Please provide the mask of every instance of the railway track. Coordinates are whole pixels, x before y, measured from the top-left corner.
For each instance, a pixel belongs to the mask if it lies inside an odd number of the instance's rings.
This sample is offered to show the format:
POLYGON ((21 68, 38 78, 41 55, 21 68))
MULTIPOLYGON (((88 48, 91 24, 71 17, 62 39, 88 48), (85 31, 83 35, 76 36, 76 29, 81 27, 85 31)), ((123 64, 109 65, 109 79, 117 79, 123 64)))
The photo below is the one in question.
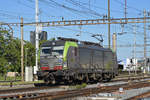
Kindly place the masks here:
POLYGON ((78 96, 88 96, 92 94, 102 93, 107 92, 113 92, 118 91, 120 87, 124 88, 126 90, 140 88, 150 86, 149 82, 143 82, 139 83, 135 83, 131 85, 127 84, 112 86, 101 87, 93 88, 78 90, 72 91, 65 91, 67 92, 63 91, 59 92, 60 93, 45 95, 41 97, 43 98, 39 97, 41 96, 29 99, 29 100, 33 100, 40 99, 38 100, 43 99, 41 98, 56 100, 60 100, 66 98, 72 98, 78 96))
POLYGON ((29 100, 38 100, 36 99, 41 100, 46 99, 50 100, 48 99, 53 100, 59 100, 67 98, 71 98, 79 96, 88 96, 92 94, 94 94, 106 92, 113 92, 118 91, 120 87, 124 88, 126 90, 139 88, 146 87, 150 86, 150 83, 148 82, 143 82, 137 83, 139 82, 135 82, 131 84, 125 84, 110 86, 97 87, 93 88, 82 89, 76 90, 61 91, 57 92, 53 92, 39 93, 31 93, 19 95, 15 94, 17 95, 11 95, 6 97, 4 96, 0 96, 1 99, 7 99, 5 98, 9 99, 7 98, 11 99, 15 99, 18 98, 16 99, 29 100))
MULTIPOLYGON (((38 84, 38 83, 33 84, 36 86, 34 87, 27 87, 23 88, 9 89, 0 90, 0 94, 14 93, 14 91, 17 92, 22 92, 35 91, 45 89, 60 88, 63 86, 68 86, 66 85, 47 85, 47 86, 43 83, 38 84)), ((137 80, 140 81, 142 79, 150 79, 150 77, 128 77, 126 78, 121 78, 112 80, 109 82, 108 83, 114 82, 125 81, 125 82, 137 80)))
POLYGON ((112 82, 121 81, 128 81, 133 80, 131 81, 135 80, 148 79, 150 79, 150 76, 145 76, 147 77, 141 76, 135 77, 129 76, 127 77, 123 78, 125 77, 117 78, 114 79, 110 81, 112 82))
POLYGON ((64 90, 52 92, 53 91, 49 92, 36 92, 38 91, 46 89, 58 88, 58 86, 44 87, 40 87, 24 88, 20 89, 4 90, 0 90, 0 99, 20 99, 27 100, 25 99, 30 100, 35 100, 39 99, 37 100, 50 99, 57 99, 70 98, 80 96, 87 96, 91 94, 101 93, 106 92, 113 92, 119 90, 120 86, 121 87, 127 90, 128 89, 132 89, 145 87, 149 87, 150 85, 150 83, 148 81, 144 81, 142 82, 131 82, 130 84, 128 83, 121 84, 110 86, 103 86, 91 88, 87 88, 78 90, 64 90), (13 93, 16 92, 15 94, 11 94, 11 93, 13 93), (7 95, 5 94, 9 94, 11 95, 7 95), (31 91, 33 92, 28 92, 31 91))
MULTIPOLYGON (((138 95, 134 97, 129 98, 128 100, 138 100, 136 99, 141 100, 145 100, 143 98, 150 98, 150 91, 146 92, 142 94, 138 95)), ((147 99, 147 100, 148 100, 149 99, 147 99)))
POLYGON ((64 85, 45 85, 40 83, 41 86, 38 85, 40 84, 35 84, 35 87, 29 87, 23 88, 9 89, 0 90, 0 95, 3 94, 10 94, 15 92, 19 92, 17 93, 21 92, 20 93, 23 92, 36 91, 46 89, 50 89, 59 88, 64 85))

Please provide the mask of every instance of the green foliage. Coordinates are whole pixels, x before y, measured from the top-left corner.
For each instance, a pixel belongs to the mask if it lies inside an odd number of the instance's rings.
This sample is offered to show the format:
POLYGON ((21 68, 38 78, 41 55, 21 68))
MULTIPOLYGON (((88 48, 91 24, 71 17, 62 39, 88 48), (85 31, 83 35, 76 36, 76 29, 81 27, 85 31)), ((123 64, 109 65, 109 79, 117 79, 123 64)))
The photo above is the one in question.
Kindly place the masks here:
POLYGON ((24 62, 26 66, 34 66, 35 64, 35 48, 31 43, 26 41, 26 44, 24 46, 24 59, 25 61, 24 62))
POLYGON ((21 51, 20 44, 20 40, 18 39, 12 39, 9 44, 8 44, 6 48, 8 49, 5 51, 6 56, 5 54, 5 59, 7 59, 8 63, 9 63, 7 69, 7 71, 19 72, 18 71, 20 72, 20 63, 21 59, 20 61, 21 55, 20 57, 21 54, 20 49, 21 51))
POLYGON ((51 38, 48 40, 53 41, 55 40, 55 38, 51 38))
POLYGON ((9 67, 8 64, 9 66, 9 61, 8 57, 10 56, 8 56, 9 50, 9 46, 11 38, 10 37, 10 33, 9 35, 8 31, 4 30, 1 28, 0 29, 0 73, 5 73, 9 67))
POLYGON ((40 46, 48 40, 41 40, 39 44, 39 47, 42 47, 40 46))
MULTIPOLYGON (((1 27, 0 29, 0 73, 3 73, 4 74, 9 71, 16 72, 20 72, 21 70, 21 43, 20 39, 16 38, 15 39, 11 39, 11 37, 7 30, 4 31, 1 27)), ((27 52, 27 61, 28 66, 34 66, 35 62, 34 63, 35 59, 35 49, 33 45, 29 42, 25 41, 25 43, 24 48, 25 46, 24 52, 24 56, 27 52), (28 49, 26 53, 25 50, 27 47, 28 49)), ((24 62, 27 62, 25 61, 26 59, 24 58, 24 62)))
POLYGON ((3 81, 10 81, 21 80, 21 76, 11 77, 6 77, 6 75, 0 74, 0 80, 3 81))
POLYGON ((88 85, 85 83, 81 83, 83 84, 74 85, 76 86, 72 86, 69 88, 76 89, 81 89, 86 87, 88 85))

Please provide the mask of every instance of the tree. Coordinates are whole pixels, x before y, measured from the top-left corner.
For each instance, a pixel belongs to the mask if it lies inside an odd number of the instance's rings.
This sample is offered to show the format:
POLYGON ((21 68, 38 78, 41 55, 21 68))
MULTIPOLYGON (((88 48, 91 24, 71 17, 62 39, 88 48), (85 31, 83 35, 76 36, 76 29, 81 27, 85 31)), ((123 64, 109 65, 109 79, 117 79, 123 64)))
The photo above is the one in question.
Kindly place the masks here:
POLYGON ((6 55, 6 53, 8 44, 10 43, 10 37, 11 37, 7 30, 6 30, 2 28, 0 28, 0 71, 1 73, 5 73, 8 67, 9 63, 6 58, 7 53, 6 55))
MULTIPOLYGON (((12 39, 11 36, 8 31, 3 29, 4 28, 0 28, 0 73, 6 73, 7 71, 20 72, 21 72, 21 65, 20 67, 21 63, 21 43, 20 39, 16 38, 12 39)), ((26 52, 27 53, 27 62, 27 66, 34 66, 35 64, 35 48, 30 42, 26 41, 24 41, 25 45, 23 46, 25 47, 24 52, 24 56, 26 52), (26 49, 28 48, 27 52, 26 51, 25 53, 25 49, 26 49)), ((24 57, 24 62, 26 62, 26 60, 24 57)))
POLYGON ((25 66, 27 63, 27 66, 35 66, 35 49, 34 44, 33 46, 30 42, 26 41, 24 47, 24 53, 25 57, 24 55, 24 60, 25 66), (27 57, 27 58, 26 59, 26 57, 27 57))
POLYGON ((9 62, 9 64, 8 71, 19 72, 20 72, 20 63, 21 59, 20 61, 21 55, 21 51, 20 53, 21 49, 20 45, 20 41, 17 37, 16 39, 11 40, 11 42, 6 46, 7 50, 5 50, 5 60, 6 58, 7 62, 9 62))

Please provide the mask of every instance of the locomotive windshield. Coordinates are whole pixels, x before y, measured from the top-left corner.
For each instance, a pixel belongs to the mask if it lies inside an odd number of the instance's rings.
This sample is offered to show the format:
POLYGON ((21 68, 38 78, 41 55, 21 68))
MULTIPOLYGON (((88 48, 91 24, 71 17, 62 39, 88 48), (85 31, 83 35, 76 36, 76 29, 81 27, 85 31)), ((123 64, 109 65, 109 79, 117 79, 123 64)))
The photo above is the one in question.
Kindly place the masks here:
POLYGON ((54 47, 53 48, 51 53, 53 54, 51 55, 63 55, 63 50, 64 46, 56 46, 54 47))
POLYGON ((41 53, 44 54, 58 55, 63 55, 63 50, 64 46, 53 46, 55 47, 50 48, 52 47, 43 47, 41 53))
POLYGON ((52 50, 52 55, 63 55, 63 50, 52 50))
POLYGON ((42 48, 42 54, 50 54, 51 50, 51 48, 42 48))

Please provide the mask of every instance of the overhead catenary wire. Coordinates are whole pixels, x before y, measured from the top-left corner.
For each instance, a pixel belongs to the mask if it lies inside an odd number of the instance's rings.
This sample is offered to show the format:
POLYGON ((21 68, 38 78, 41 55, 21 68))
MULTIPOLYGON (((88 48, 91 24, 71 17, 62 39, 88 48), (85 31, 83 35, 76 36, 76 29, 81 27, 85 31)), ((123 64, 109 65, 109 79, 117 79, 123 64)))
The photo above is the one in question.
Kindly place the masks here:
MULTIPOLYGON (((3 19, 4 18, 8 19, 6 18, 13 19, 20 20, 21 17, 18 15, 14 15, 13 13, 13 15, 8 13, 2 12, 0 12, 0 17, 3 19)), ((27 21, 32 21, 34 19, 25 17, 23 18, 27 21)))
MULTIPOLYGON (((93 4, 90 4, 90 6, 95 8, 107 11, 109 10, 106 8, 102 8, 104 7, 97 6, 93 4)), ((110 11, 114 13, 124 13, 120 10, 111 9, 110 11)), ((88 6, 89 6, 89 4, 85 2, 81 1, 79 1, 77 2, 81 5, 88 6)), ((78 1, 73 0, 71 0, 72 1, 76 2, 78 1)), ((66 1, 71 1, 69 0, 66 1)))
MULTIPOLYGON (((49 1, 46 0, 39 0, 39 2, 43 3, 44 5, 47 5, 47 7, 55 8, 56 9, 58 8, 58 5, 56 5, 49 1)), ((82 16, 86 18, 88 18, 86 14, 79 11, 75 11, 70 9, 67 9, 67 11, 69 11, 70 13, 78 15, 78 16, 82 16), (84 15, 84 16, 83 16, 84 15)), ((44 12, 44 13, 47 17, 55 17, 56 18, 56 17, 59 17, 60 18, 59 16, 49 15, 49 13, 48 12, 46 12, 44 10, 42 12, 44 12)), ((60 17, 63 18, 63 16, 60 17)), ((65 9, 65 8, 64 9, 65 9)), ((56 12, 55 12, 56 13, 56 12)))
MULTIPOLYGON (((57 6, 48 1, 45 0, 40 0, 40 2, 41 2, 49 7, 54 8, 55 7, 56 8, 57 6)), ((83 15, 83 12, 82 15, 81 15, 81 12, 76 12, 77 11, 69 12, 74 14, 82 16, 83 15)), ((44 12, 48 17, 49 13, 44 12)), ((52 15, 52 17, 55 15, 52 15)), ((84 14, 85 15, 85 14, 84 14)), ((51 16, 50 16, 51 17, 51 16)), ((84 17, 85 17, 85 16, 84 17)))
MULTIPOLYGON (((135 10, 141 13, 143 11, 139 9, 131 6, 127 5, 127 7, 135 10)), ((122 5, 124 5, 126 4, 118 0, 113 0, 116 2, 122 5)))
POLYGON ((31 15, 33 13, 25 12, 18 12, 10 11, 2 9, 0 9, 0 12, 7 13, 13 15, 14 15, 14 14, 19 16, 20 15, 22 14, 27 15, 31 15))
MULTIPOLYGON (((18 0, 18 3, 26 7, 34 10, 36 8, 32 7, 32 6, 20 1, 21 0, 18 0)), ((48 18, 51 17, 56 17, 52 15, 50 15, 50 14, 43 10, 42 13, 48 17, 48 18)), ((47 0, 38 0, 45 3, 46 4, 47 4, 49 3, 45 1, 47 0)), ((29 2, 34 4, 34 1, 32 0, 26 0, 29 2)), ((41 11, 41 8, 40 9, 41 11)), ((33 14, 33 16, 34 16, 34 15, 33 14)), ((33 18, 33 20, 34 20, 34 19, 33 18)))
MULTIPOLYGON (((38 1, 48 6, 49 7, 53 8, 59 5, 56 5, 50 2, 51 1, 44 0, 40 0, 38 1)), ((42 12, 44 14, 48 17, 54 17, 54 15, 49 15, 51 14, 45 11, 43 9, 42 12)), ((25 6, 29 8, 34 9, 34 8, 29 5, 25 4, 25 5, 24 4, 23 2, 19 3, 25 6)), ((81 13, 81 12, 76 10, 77 11, 74 11, 73 10, 75 9, 71 9, 71 8, 69 9, 73 11, 74 12, 76 12, 77 16, 78 15, 82 16, 80 15, 81 13), (79 13, 80 13, 80 14, 79 15, 79 13)), ((26 0, 30 2, 30 3, 34 3, 34 1, 32 0, 26 0)), ((82 14, 86 15, 85 14, 85 12, 82 12, 82 14)), ((69 8, 69 7, 67 8, 68 10, 69 8)), ((56 15, 55 19, 57 17, 56 15)), ((41 7, 40 10, 42 9, 41 7)), ((72 13, 72 12, 71 12, 71 13, 72 13)))
MULTIPOLYGON (((35 7, 33 6, 31 6, 27 4, 24 2, 21 1, 23 0, 16 0, 19 2, 16 2, 28 8, 35 9, 35 7)), ((28 1, 32 1, 30 0, 25 0, 28 1)))
POLYGON ((70 6, 63 5, 53 0, 48 0, 52 3, 51 4, 61 7, 70 11, 72 11, 84 14, 92 15, 102 17, 104 15, 98 14, 97 13, 95 14, 82 10, 79 10, 74 8, 68 7, 70 6))
POLYGON ((74 5, 79 7, 88 11, 88 13, 93 13, 91 14, 97 15, 101 17, 105 15, 102 14, 99 14, 99 13, 91 9, 90 9, 87 7, 83 5, 82 5, 79 3, 72 0, 64 0, 74 5))

